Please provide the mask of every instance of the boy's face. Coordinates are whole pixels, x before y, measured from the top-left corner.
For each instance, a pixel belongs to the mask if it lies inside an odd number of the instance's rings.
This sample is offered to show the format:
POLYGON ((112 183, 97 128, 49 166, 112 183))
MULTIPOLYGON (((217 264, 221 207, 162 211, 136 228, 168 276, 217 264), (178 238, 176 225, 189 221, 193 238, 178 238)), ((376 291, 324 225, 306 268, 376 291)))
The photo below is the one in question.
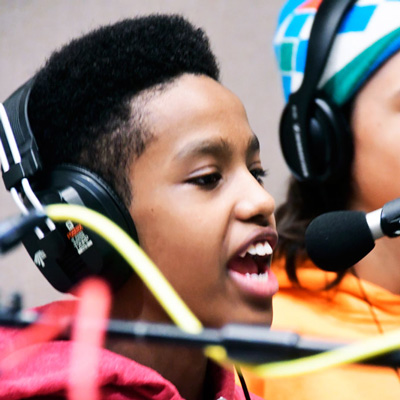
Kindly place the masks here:
MULTIPOLYGON (((272 317, 272 296, 278 289, 276 278, 269 270, 272 250, 277 240, 274 216, 274 200, 265 190, 260 182, 262 171, 257 140, 251 130, 242 104, 233 94, 217 82, 205 76, 184 75, 160 94, 151 99, 146 108, 146 120, 154 137, 147 146, 143 154, 134 162, 131 174, 133 198, 130 210, 137 229, 141 246, 156 264, 189 307, 204 325, 218 327, 230 322, 270 324, 272 317), (252 256, 246 250, 259 253, 252 256)), ((166 320, 166 315, 151 297, 145 300, 141 318, 155 321, 166 320)))

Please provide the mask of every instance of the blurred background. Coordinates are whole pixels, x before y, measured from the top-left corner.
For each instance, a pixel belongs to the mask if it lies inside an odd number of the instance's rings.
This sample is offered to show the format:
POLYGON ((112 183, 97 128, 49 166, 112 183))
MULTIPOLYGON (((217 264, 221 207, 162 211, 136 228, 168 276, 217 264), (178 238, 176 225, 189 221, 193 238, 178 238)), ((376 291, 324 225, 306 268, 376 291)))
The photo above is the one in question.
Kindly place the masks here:
MULTIPOLYGON (((251 126, 260 139, 263 165, 270 172, 265 181, 266 188, 275 198, 278 205, 283 199, 289 174, 279 149, 278 126, 283 99, 272 43, 279 10, 284 0, 72 0, 0 0, 0 101, 4 101, 15 89, 35 73, 43 64, 53 50, 57 49, 68 41, 101 25, 111 23, 127 17, 150 13, 181 13, 196 25, 204 28, 210 39, 212 47, 220 63, 222 83, 238 95, 246 107, 251 126)), ((50 286, 30 259, 21 245, 16 250, 0 257, 0 301, 7 302, 12 292, 22 293, 25 307, 37 306, 64 296, 50 286)), ((0 181, 0 220, 20 213, 0 181)))

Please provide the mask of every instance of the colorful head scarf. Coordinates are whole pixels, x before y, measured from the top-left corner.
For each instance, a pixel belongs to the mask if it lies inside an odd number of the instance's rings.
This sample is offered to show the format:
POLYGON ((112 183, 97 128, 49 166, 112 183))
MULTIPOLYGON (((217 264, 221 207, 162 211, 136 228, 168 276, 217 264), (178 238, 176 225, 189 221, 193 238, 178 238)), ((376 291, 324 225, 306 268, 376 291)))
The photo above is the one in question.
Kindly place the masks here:
MULTIPOLYGON (((337 33, 326 65, 320 81, 319 86, 336 105, 342 105, 354 95, 361 86, 382 63, 400 49, 400 0, 358 0, 345 17, 337 33)), ((302 82, 308 45, 308 41, 316 11, 322 0, 288 0, 280 14, 274 41, 274 47, 282 77, 285 100, 300 87, 302 82)))

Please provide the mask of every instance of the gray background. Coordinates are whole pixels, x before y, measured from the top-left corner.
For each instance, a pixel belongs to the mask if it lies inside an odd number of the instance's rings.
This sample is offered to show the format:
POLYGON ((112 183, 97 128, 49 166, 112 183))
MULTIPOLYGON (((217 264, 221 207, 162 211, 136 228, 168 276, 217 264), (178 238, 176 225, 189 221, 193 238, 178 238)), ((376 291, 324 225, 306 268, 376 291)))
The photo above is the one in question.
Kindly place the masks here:
MULTIPOLYGON (((183 14, 196 25, 204 28, 209 35, 213 49, 219 60, 222 73, 222 83, 238 95, 246 107, 251 125, 261 141, 263 165, 270 171, 265 183, 266 188, 276 199, 278 204, 283 198, 288 176, 288 172, 281 155, 278 138, 278 123, 283 101, 278 72, 272 48, 272 40, 279 10, 284 0, 56 0, 0 0, 0 101, 4 101, 18 86, 26 81, 44 62, 51 52, 70 40, 100 25, 110 23, 124 18, 152 12, 174 12, 183 14)), ((7 302, 11 293, 17 291, 24 295, 24 305, 28 307, 38 305, 63 297, 48 284, 34 265, 23 248, 18 249, 0 257, 0 301, 7 302)), ((19 212, 0 182, 0 220, 19 212)))

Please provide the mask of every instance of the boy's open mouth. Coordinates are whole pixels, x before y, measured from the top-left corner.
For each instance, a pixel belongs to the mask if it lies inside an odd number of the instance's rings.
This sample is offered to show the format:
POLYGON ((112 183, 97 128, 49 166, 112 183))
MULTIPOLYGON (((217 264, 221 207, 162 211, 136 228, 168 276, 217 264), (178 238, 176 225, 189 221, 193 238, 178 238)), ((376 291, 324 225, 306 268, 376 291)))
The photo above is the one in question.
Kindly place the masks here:
POLYGON ((228 269, 250 277, 259 279, 260 278, 268 279, 268 270, 271 262, 271 258, 273 251, 270 245, 266 240, 255 244, 251 244, 245 251, 231 259, 228 265, 228 269))
POLYGON ((259 242, 250 244, 247 249, 232 258, 228 264, 228 272, 230 276, 241 289, 249 294, 257 296, 266 297, 272 296, 279 289, 274 275, 270 270, 273 250, 268 241, 264 240, 259 242))

